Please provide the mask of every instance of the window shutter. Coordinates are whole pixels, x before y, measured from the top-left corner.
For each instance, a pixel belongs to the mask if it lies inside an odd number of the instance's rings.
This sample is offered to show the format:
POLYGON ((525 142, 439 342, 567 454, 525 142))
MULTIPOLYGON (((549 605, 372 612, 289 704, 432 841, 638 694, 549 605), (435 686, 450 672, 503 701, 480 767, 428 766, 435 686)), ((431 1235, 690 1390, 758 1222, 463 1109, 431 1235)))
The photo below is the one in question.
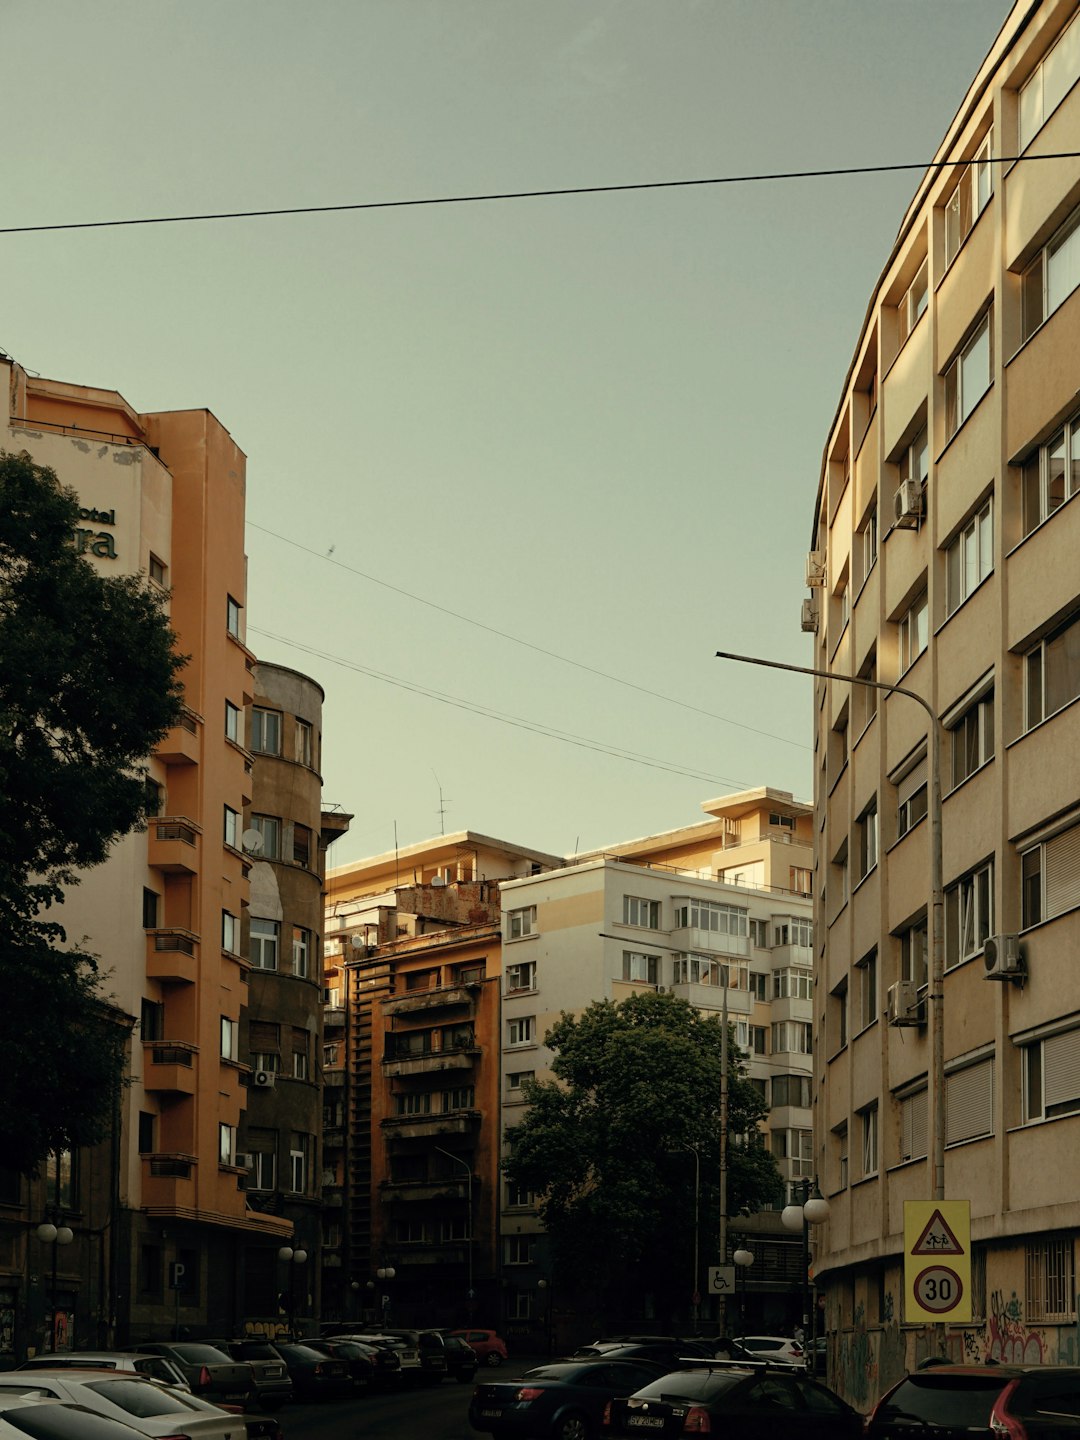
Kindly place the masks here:
POLYGON ((250 1049, 257 1053, 266 1053, 278 1050, 280 1045, 280 1026, 275 1023, 256 1021, 249 1021, 249 1041, 250 1049))
POLYGON ((920 788, 927 784, 927 760, 925 754, 908 773, 897 782, 897 799, 899 804, 903 804, 920 788))
POLYGON ((1047 914, 1048 918, 1080 905, 1080 824, 1064 831, 1047 841, 1044 848, 1044 860, 1047 914))
POLYGON ((927 1119, 928 1091, 923 1089, 903 1099, 901 1103, 901 1159, 906 1160, 925 1157, 927 1153, 927 1119))
POLYGON ((1043 1042, 1044 1100, 1047 1113, 1052 1107, 1080 1097, 1080 1028, 1047 1037, 1043 1042))
POLYGON ((946 1145, 973 1137, 993 1133, 993 1059, 986 1060, 946 1075, 946 1145))

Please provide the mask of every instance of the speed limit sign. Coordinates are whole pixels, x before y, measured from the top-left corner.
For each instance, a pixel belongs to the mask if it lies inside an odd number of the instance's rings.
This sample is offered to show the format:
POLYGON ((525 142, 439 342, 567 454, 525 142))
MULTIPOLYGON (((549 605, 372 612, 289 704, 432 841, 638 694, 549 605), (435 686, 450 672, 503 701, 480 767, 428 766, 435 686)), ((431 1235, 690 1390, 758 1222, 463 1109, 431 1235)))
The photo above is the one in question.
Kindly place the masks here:
POLYGON ((938 1264, 923 1270, 917 1274, 914 1284, 914 1293, 917 1303, 925 1310, 940 1314, 952 1311, 959 1306, 963 1298, 964 1288, 960 1277, 955 1270, 938 1264))

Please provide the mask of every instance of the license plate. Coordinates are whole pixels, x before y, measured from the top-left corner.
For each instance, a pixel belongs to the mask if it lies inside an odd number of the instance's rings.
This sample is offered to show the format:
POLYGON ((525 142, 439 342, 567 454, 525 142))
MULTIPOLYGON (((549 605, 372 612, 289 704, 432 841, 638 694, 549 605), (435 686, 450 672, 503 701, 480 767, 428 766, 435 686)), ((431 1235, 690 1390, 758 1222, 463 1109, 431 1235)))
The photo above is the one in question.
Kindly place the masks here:
POLYGON ((657 1416, 628 1416, 626 1422, 628 1428, 652 1428, 656 1429, 663 1428, 665 1422, 663 1417, 657 1416))
POLYGON ((482 1418, 501 1418, 503 1411, 500 1409, 482 1409, 480 1413, 482 1418))
POLYGON ((241 1401, 247 1398, 247 1391, 228 1393, 224 1398, 228 1401, 241 1401))

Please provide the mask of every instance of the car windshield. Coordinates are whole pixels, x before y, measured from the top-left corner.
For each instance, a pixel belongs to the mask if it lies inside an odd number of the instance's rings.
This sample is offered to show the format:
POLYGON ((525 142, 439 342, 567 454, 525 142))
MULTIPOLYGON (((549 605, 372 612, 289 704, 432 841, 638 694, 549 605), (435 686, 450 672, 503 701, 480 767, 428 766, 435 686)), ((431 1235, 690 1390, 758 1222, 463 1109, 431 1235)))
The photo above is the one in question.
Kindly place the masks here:
POLYGON ((243 1359, 263 1359, 276 1360, 280 1358, 272 1345, 267 1342, 246 1342, 239 1342, 239 1349, 243 1359))
POLYGON ((419 1337, 419 1348, 423 1351, 441 1351, 443 1348, 443 1340, 441 1336, 433 1332, 421 1333, 419 1337))
POLYGON ((193 1407, 171 1392, 155 1383, 140 1380, 134 1377, 129 1380, 103 1381, 88 1381, 86 1387, 129 1413, 140 1418, 179 1413, 190 1413, 193 1407))
POLYGON ((965 1374, 943 1370, 908 1376, 876 1412, 883 1420, 895 1415, 937 1425, 982 1428, 988 1427, 991 1410, 1006 1382, 1001 1376, 965 1374))
POLYGON ((136 1440, 136 1432, 126 1427, 121 1428, 121 1422, 97 1415, 75 1406, 41 1404, 3 1410, 3 1421, 35 1440, 115 1440, 126 1429, 130 1440, 136 1440))
POLYGON ((747 1370, 735 1373, 727 1372, 686 1371, 671 1373, 635 1392, 637 1396, 652 1399, 666 1398, 700 1400, 711 1399, 724 1393, 746 1377, 747 1370))
POLYGON ((171 1346, 171 1351, 182 1360, 188 1363, 202 1364, 231 1363, 229 1356, 214 1346, 205 1344, 181 1343, 171 1346))
POLYGON ((308 1359, 318 1362, 326 1357, 304 1344, 281 1345, 281 1355, 299 1360, 308 1359))

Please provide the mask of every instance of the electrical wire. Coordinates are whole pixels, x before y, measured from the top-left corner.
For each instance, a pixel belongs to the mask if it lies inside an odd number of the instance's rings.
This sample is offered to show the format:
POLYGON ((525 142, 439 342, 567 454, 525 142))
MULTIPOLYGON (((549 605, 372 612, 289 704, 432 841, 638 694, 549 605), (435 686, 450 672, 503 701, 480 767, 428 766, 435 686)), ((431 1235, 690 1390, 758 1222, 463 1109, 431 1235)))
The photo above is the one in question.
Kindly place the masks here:
POLYGON ((249 519, 247 525, 303 552, 401 596, 551 659, 664 702, 762 737, 803 750, 811 750, 811 746, 760 729, 678 699, 568 657, 418 595, 392 583, 375 576, 259 524, 249 519))
MULTIPOLYGON (((424 197, 390 200, 171 215, 0 227, 0 234, 17 234, 248 219, 476 203, 584 195, 829 178, 892 173, 915 170, 940 171, 965 162, 963 158, 947 160, 770 172, 671 180, 424 197)), ((990 158, 990 163, 1000 165, 1034 161, 1080 158, 1080 152, 1064 152, 990 158)))
POLYGON ((713 784, 746 788, 750 782, 711 774, 681 766, 622 747, 614 746, 470 701, 390 674, 257 627, 249 626, 247 632, 270 639, 306 654, 404 690, 497 722, 554 740, 639 765, 713 784))

